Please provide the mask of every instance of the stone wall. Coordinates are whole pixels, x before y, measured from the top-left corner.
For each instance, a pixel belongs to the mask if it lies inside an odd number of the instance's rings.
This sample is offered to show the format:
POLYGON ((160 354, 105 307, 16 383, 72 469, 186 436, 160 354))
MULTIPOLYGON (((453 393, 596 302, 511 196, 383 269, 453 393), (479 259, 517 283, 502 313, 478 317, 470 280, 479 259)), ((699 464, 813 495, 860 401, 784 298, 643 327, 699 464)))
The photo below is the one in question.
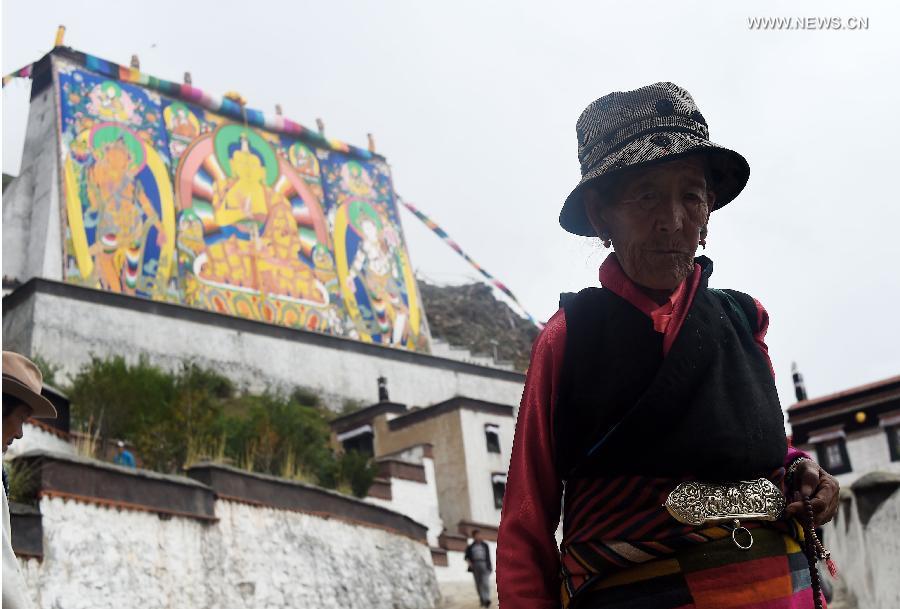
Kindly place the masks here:
POLYGON ((895 609, 900 606, 900 519, 900 474, 876 472, 865 475, 841 492, 841 506, 835 520, 824 528, 824 544, 832 553, 839 570, 842 583, 858 607, 868 609, 895 609))
POLYGON ((377 377, 386 376, 393 400, 413 405, 431 405, 459 394, 511 405, 519 402, 524 380, 523 374, 428 355, 189 308, 38 279, 22 286, 3 298, 3 347, 30 356, 38 354, 63 367, 61 374, 73 374, 94 355, 102 357, 120 355, 135 361, 140 353, 152 363, 171 369, 188 359, 219 371, 240 385, 254 391, 304 386, 320 392, 330 407, 341 408, 344 398, 373 403, 377 397, 377 377))
POLYGON ((465 450, 467 478, 469 482, 469 497, 470 505, 469 520, 497 527, 500 522, 501 510, 495 506, 492 478, 493 474, 506 474, 509 468, 515 425, 515 420, 511 417, 463 409, 460 414, 465 450), (487 448, 485 430, 487 424, 496 425, 499 429, 500 453, 489 452, 487 448))
POLYGON ((31 100, 20 173, 9 185, 3 194, 2 217, 3 230, 2 251, 2 276, 25 282, 32 277, 62 278, 62 231, 59 205, 58 154, 56 133, 57 119, 56 97, 51 90, 46 89, 31 100))
POLYGON ((865 472, 878 471, 886 471, 900 474, 900 461, 891 461, 888 437, 884 428, 874 428, 862 432, 847 434, 846 445, 852 471, 837 477, 843 486, 847 486, 861 477, 865 472))
POLYGON ((427 534, 428 543, 432 547, 438 547, 438 538, 444 528, 444 522, 440 516, 433 455, 431 445, 417 445, 391 456, 389 460, 379 459, 380 479, 386 482, 390 499, 367 496, 366 501, 401 513, 428 527, 427 534), (406 463, 422 472, 420 476, 410 476, 401 471, 397 472, 388 466, 393 465, 395 461, 402 464, 406 463))
POLYGON ((203 466, 199 476, 212 480, 212 487, 184 477, 163 476, 56 454, 31 452, 19 457, 42 462, 39 504, 43 527, 43 559, 20 558, 24 577, 37 607, 44 609, 96 609, 138 607, 145 609, 344 608, 375 609, 432 609, 440 598, 431 553, 425 539, 425 527, 393 512, 324 490, 212 465, 203 466), (194 501, 194 513, 179 503, 178 494, 217 494, 212 514, 203 514, 206 503, 194 501), (171 500, 178 509, 167 510, 162 501, 171 500), (265 503, 283 502, 286 507, 273 507, 265 503), (141 500, 153 496, 155 505, 141 500))
POLYGON ((33 450, 41 450, 75 455, 76 451, 74 444, 55 433, 32 423, 26 422, 23 426, 23 437, 14 441, 3 456, 4 460, 13 459, 20 455, 33 450))

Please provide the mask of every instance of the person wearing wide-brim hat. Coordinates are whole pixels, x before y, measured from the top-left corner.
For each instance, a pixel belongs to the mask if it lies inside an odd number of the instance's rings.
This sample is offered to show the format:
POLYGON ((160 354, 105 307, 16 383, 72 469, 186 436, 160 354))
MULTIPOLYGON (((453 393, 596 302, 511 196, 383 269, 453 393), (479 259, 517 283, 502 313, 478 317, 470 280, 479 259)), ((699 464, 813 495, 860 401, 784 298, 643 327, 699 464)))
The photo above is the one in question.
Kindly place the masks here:
POLYGON ((817 571, 807 565, 827 553, 808 530, 831 519, 837 509, 838 483, 805 454, 789 447, 765 341, 769 317, 757 300, 741 292, 708 288, 713 262, 695 253, 709 238, 710 214, 736 199, 748 181, 750 167, 742 155, 710 141, 707 122, 686 89, 664 81, 631 91, 610 93, 588 106, 576 123, 582 179, 564 202, 559 224, 575 235, 594 237, 613 250, 599 268, 600 287, 561 297, 560 308, 535 341, 518 418, 498 538, 497 575, 499 600, 503 609, 596 608, 605 607, 712 608, 745 606, 791 608, 819 605, 817 571), (554 536, 562 512, 562 544, 557 548, 554 536))
MULTIPOLYGON (((42 374, 34 363, 20 354, 3 350, 2 357, 2 451, 4 455, 13 441, 21 438, 24 422, 30 418, 56 418, 57 414, 51 402, 41 395, 42 383, 42 374)), ((11 543, 10 517, 6 492, 6 480, 4 471, 4 491, 2 495, 2 609, 18 609, 31 606, 11 543)))

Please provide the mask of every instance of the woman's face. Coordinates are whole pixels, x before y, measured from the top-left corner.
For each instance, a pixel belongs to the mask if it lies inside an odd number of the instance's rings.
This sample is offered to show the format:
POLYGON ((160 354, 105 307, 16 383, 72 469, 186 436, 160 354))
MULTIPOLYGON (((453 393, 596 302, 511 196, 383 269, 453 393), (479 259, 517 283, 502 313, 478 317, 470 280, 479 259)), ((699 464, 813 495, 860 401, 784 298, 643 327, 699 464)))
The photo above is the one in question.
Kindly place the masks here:
POLYGON ((4 415, 2 418, 2 452, 5 453, 13 441, 22 437, 23 426, 26 421, 32 414, 32 409, 22 401, 11 396, 3 395, 4 402, 9 401, 9 404, 5 404, 4 415))
POLYGON ((590 221, 600 235, 608 235, 612 241, 619 261, 626 274, 637 284, 655 290, 674 290, 693 270, 693 260, 703 229, 708 221, 710 210, 714 205, 715 196, 707 187, 702 159, 688 157, 641 169, 625 175, 614 190, 608 202, 602 201, 597 193, 587 190, 585 202, 590 221))

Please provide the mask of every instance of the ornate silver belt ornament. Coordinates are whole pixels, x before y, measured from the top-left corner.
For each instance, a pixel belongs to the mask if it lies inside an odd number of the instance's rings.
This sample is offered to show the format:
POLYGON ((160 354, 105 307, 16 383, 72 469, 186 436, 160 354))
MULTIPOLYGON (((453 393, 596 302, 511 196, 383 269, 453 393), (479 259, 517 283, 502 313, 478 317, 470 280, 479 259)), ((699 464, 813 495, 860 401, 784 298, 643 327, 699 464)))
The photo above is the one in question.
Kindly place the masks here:
POLYGON ((760 478, 756 480, 718 483, 691 481, 681 483, 670 493, 664 505, 670 514, 681 523, 697 526, 727 522, 733 522, 732 539, 739 548, 747 550, 752 546, 753 540, 749 531, 740 524, 740 520, 756 520, 775 521, 781 516, 786 504, 784 496, 776 485, 766 478, 760 478), (741 542, 738 538, 738 531, 743 531, 741 537, 746 537, 750 541, 741 542))

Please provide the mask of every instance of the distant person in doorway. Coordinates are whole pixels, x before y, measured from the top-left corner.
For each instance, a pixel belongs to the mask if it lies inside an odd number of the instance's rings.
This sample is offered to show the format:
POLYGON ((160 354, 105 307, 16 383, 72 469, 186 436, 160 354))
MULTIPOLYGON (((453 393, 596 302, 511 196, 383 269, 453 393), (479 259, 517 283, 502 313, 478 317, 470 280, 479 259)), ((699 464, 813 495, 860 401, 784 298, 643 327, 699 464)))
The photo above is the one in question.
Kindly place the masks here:
MULTIPOLYGON (((52 404, 41 395, 42 375, 34 363, 18 353, 2 351, 2 452, 5 453, 14 440, 22 438, 24 422, 31 417, 40 418, 56 418, 57 414, 52 404)), ((7 498, 8 486, 5 469, 3 473, 2 515, 2 609, 19 609, 33 606, 25 591, 25 586, 11 542, 10 518, 7 498)))
POLYGON ((124 441, 117 441, 117 453, 114 459, 115 464, 127 467, 136 468, 136 464, 134 456, 125 446, 124 441))
POLYGON ((481 607, 489 607, 491 603, 491 595, 490 576, 493 570, 488 545, 483 541, 479 530, 473 530, 472 533, 473 542, 466 549, 465 554, 465 558, 469 566, 469 571, 473 573, 477 591, 480 599, 481 607))

